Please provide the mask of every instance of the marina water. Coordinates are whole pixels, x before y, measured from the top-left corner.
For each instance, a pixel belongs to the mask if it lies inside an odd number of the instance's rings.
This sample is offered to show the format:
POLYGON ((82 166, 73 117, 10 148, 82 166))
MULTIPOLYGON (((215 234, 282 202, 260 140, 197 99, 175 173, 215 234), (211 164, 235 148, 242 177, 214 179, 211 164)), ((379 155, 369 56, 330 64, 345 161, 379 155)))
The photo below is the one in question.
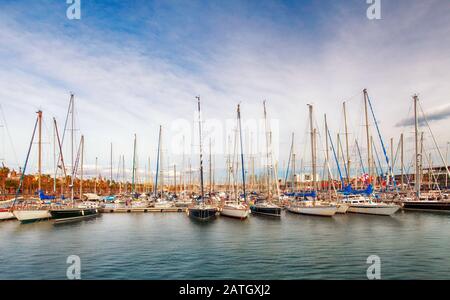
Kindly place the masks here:
POLYGON ((22 225, 16 221, 0 222, 0 279, 66 279, 67 261, 69 255, 78 255, 81 260, 81 279, 367 279, 367 258, 372 254, 381 258, 381 279, 450 279, 450 214, 411 212, 400 212, 391 217, 356 215, 337 215, 332 218, 309 217, 282 213, 281 219, 276 219, 252 216, 246 220, 242 221, 221 217, 209 223, 198 223, 181 213, 104 214, 96 218, 75 223, 59 224, 44 222, 22 225))

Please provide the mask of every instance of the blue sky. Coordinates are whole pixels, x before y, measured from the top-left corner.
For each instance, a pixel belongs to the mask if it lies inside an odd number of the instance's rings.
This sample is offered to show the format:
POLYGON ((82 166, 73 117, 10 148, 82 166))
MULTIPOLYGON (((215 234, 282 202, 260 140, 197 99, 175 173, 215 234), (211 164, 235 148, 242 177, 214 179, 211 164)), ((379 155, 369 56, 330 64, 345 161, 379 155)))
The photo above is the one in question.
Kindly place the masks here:
POLYGON ((0 1, 0 103, 6 115, 8 129, 12 134, 14 146, 7 144, 4 157, 9 165, 22 164, 37 109, 43 109, 47 132, 46 166, 51 167, 51 119, 54 115, 62 125, 71 90, 76 93, 78 126, 86 138, 87 164, 92 165, 97 155, 100 164, 107 166, 110 141, 114 144, 116 155, 125 154, 130 162, 133 134, 137 133, 141 168, 149 155, 154 160, 158 125, 163 124, 168 161, 179 163, 180 157, 173 153, 174 122, 182 118, 192 121, 195 108, 195 96, 201 94, 205 118, 234 119, 236 103, 241 103, 244 119, 262 118, 262 100, 267 98, 270 117, 279 121, 279 163, 286 159, 291 131, 297 134, 296 148, 307 160, 306 133, 307 103, 314 103, 317 123, 322 126, 322 114, 327 113, 333 132, 342 131, 342 100, 348 100, 352 138, 362 138, 361 121, 362 88, 369 88, 385 138, 398 137, 402 131, 411 136, 411 129, 395 125, 411 115, 411 95, 419 92, 425 111, 442 116, 433 126, 443 146, 450 140, 450 135, 446 129, 450 90, 450 35, 449 2, 445 0, 416 1, 404 0, 382 0, 382 19, 371 21, 366 18, 366 0, 334 1, 105 1, 81 0, 81 20, 67 20, 65 0, 32 1, 0 1))

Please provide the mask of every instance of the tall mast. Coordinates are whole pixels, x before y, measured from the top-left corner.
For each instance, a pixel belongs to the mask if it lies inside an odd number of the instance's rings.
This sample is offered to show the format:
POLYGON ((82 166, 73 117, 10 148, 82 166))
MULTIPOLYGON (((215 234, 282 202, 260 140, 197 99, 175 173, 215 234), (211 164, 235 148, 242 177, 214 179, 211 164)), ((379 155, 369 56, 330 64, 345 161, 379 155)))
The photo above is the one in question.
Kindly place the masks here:
MULTIPOLYGON (((53 125, 53 161, 54 165, 53 166, 54 170, 56 170, 58 163, 56 160, 56 127, 54 123, 53 125)), ((56 176, 54 176, 53 185, 53 193, 56 194, 56 176)))
POLYGON ((177 185, 176 178, 177 174, 176 169, 176 164, 174 164, 174 192, 176 197, 177 189, 177 185))
POLYGON ((211 137, 209 140, 209 192, 211 196, 212 190, 212 153, 211 155, 212 148, 211 144, 212 146, 211 137))
MULTIPOLYGON (((326 163, 329 164, 329 143, 327 118, 326 114, 324 114, 324 118, 325 136, 325 143, 326 149, 325 151, 326 163)), ((327 172, 327 190, 331 189, 330 188, 330 172, 327 172)), ((344 103, 344 108, 345 106, 345 101, 344 103)))
POLYGON ((243 189, 244 197, 244 201, 246 201, 246 192, 245 173, 245 167, 244 160, 243 145, 242 132, 241 119, 240 110, 240 106, 238 103, 237 109, 237 113, 239 129, 240 140, 241 158, 241 165, 242 177, 243 189))
POLYGON ((201 97, 197 96, 198 104, 198 113, 199 133, 199 146, 200 170, 200 180, 201 194, 201 198, 203 202, 204 200, 204 191, 203 172, 203 163, 202 144, 202 135, 201 126, 202 128, 201 119, 201 115, 200 98, 201 97))
POLYGON ((294 152, 292 155, 293 172, 292 170, 292 192, 295 192, 296 190, 296 165, 295 161, 296 159, 296 155, 294 152))
POLYGON ((266 103, 266 101, 263 101, 264 113, 265 130, 266 140, 266 154, 267 174, 267 188, 268 196, 270 195, 271 189, 271 175, 269 163, 269 155, 270 157, 269 150, 269 136, 267 120, 266 103))
POLYGON ((83 193, 83 182, 84 164, 84 135, 82 135, 81 138, 81 161, 80 178, 80 199, 82 199, 83 193))
POLYGON ((185 137, 183 134, 183 150, 182 161, 182 165, 180 174, 182 179, 182 187, 183 191, 186 191, 185 176, 185 137))
POLYGON ((98 157, 96 157, 95 160, 95 174, 94 189, 94 193, 97 194, 97 186, 98 170, 98 157))
POLYGON ((313 106, 310 104, 308 104, 309 110, 310 131, 311 143, 311 149, 312 169, 312 181, 313 189, 316 189, 316 171, 315 152, 315 135, 314 137, 315 132, 313 126, 313 106))
POLYGON ((74 177, 75 173, 74 156, 74 96, 72 93, 71 98, 71 164, 72 168, 71 183, 71 197, 72 203, 74 200, 74 177))
POLYGON ((346 102, 344 100, 343 105, 344 119, 345 131, 346 147, 347 165, 347 179, 349 186, 351 183, 351 172, 350 163, 351 165, 349 150, 348 128, 347 121, 346 102))
MULTIPOLYGON (((393 142, 393 138, 391 138, 390 141, 391 157, 392 163, 392 174, 391 173, 391 172, 388 172, 388 179, 387 183, 389 186, 390 182, 390 176, 392 175, 392 181, 394 183, 395 178, 394 175, 394 157, 393 142)), ((389 165, 388 168, 389 170, 389 165)))
POLYGON ((292 158, 294 146, 294 133, 292 133, 291 140, 291 144, 290 151, 288 159, 288 162, 286 170, 284 185, 285 186, 285 190, 287 190, 288 183, 287 185, 288 180, 289 172, 292 158))
POLYGON ((155 177, 155 184, 154 191, 155 197, 157 197, 158 189, 158 179, 159 173, 160 157, 160 153, 161 137, 162 127, 160 124, 159 133, 158 142, 157 157, 157 161, 155 177))
POLYGON ((127 193, 127 182, 125 174, 125 155, 122 155, 122 179, 124 182, 125 193, 127 193))
POLYGON ((367 143, 367 147, 368 167, 368 171, 369 181, 371 181, 372 160, 371 155, 371 149, 370 134, 369 130, 368 111, 368 106, 367 93, 367 89, 365 89, 363 90, 364 96, 365 118, 366 138, 367 143))
POLYGON ((110 181, 109 186, 110 194, 112 194, 112 185, 113 169, 113 145, 111 141, 110 146, 110 181))
POLYGON ((421 174, 420 170, 421 160, 421 156, 419 153, 419 129, 418 108, 417 106, 418 102, 418 96, 414 94, 413 98, 414 102, 414 106, 415 128, 415 186, 417 198, 420 198, 421 182, 421 174))
POLYGON ((401 149, 401 190, 403 190, 404 186, 404 153, 404 139, 403 132, 400 137, 401 149))
POLYGON ((41 188, 41 184, 42 166, 42 111, 40 110, 37 112, 38 116, 38 189, 40 192, 41 188))
POLYGON ((135 186, 136 168, 136 133, 134 136, 133 157, 133 161, 132 176, 132 192, 134 195, 135 191, 135 186))

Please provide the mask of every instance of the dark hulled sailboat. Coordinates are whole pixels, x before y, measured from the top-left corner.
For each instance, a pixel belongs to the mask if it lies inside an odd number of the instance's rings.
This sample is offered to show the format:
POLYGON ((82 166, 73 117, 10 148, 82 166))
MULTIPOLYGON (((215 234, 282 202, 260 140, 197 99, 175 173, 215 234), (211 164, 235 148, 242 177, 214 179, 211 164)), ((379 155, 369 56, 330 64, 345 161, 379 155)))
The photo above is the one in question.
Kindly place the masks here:
POLYGON ((254 204, 250 206, 251 213, 256 214, 269 216, 280 217, 281 215, 281 207, 273 203, 269 199, 270 195, 271 175, 269 163, 270 159, 269 158, 269 148, 271 147, 267 122, 267 114, 266 110, 265 101, 263 102, 264 110, 264 118, 266 130, 266 137, 267 169, 267 199, 259 198, 256 200, 254 204))
MULTIPOLYGON (((450 212, 450 200, 422 200, 421 191, 421 169, 419 145, 419 120, 418 111, 419 99, 417 95, 413 96, 414 104, 415 132, 415 178, 416 200, 408 200, 403 202, 403 208, 407 210, 418 210, 427 211, 446 212, 450 212)), ((439 153, 445 166, 445 170, 449 176, 450 174, 447 164, 444 160, 441 153, 439 153)), ((424 114, 423 118, 431 133, 431 129, 424 114)), ((436 149, 440 152, 439 148, 436 143, 436 149)))
POLYGON ((201 114, 200 103, 200 97, 197 97, 198 103, 199 132, 200 162, 200 175, 201 193, 201 197, 197 200, 197 204, 188 208, 188 214, 191 218, 199 220, 208 220, 214 218, 218 211, 216 206, 208 205, 205 201, 204 189, 203 170, 203 165, 202 146, 201 123, 201 117, 200 112, 201 114))
POLYGON ((83 169, 84 143, 84 135, 81 136, 80 144, 77 153, 76 160, 74 161, 73 151, 74 129, 74 96, 72 93, 70 103, 70 110, 72 121, 71 119, 72 126, 71 131, 72 135, 71 137, 72 141, 71 145, 72 151, 72 160, 71 189, 71 199, 72 203, 71 206, 64 207, 59 209, 51 209, 50 213, 55 222, 68 222, 86 218, 93 217, 98 215, 98 209, 95 207, 90 207, 85 205, 81 203, 77 206, 75 205, 74 196, 74 182, 77 171, 79 161, 81 156, 81 170, 80 191, 80 195, 82 195, 83 169))
POLYGON ((259 199, 255 204, 250 206, 251 213, 254 214, 264 215, 268 216, 279 217, 281 216, 281 207, 278 206, 268 201, 259 199))

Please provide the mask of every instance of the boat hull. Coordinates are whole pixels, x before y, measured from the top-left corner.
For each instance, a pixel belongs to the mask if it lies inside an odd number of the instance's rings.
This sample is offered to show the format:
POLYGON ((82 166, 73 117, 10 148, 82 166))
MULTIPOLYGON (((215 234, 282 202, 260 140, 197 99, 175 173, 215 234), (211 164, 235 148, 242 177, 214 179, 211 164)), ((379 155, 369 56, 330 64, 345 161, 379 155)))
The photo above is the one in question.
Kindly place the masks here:
POLYGON ((79 220, 87 218, 94 217, 98 215, 98 210, 94 208, 75 208, 71 209, 65 209, 51 210, 50 213, 55 222, 59 223, 60 222, 67 222, 79 220))
POLYGON ((5 220, 15 219, 15 218, 14 214, 7 210, 5 211, 0 211, 0 221, 5 220))
POLYGON ((21 222, 24 223, 33 222, 37 221, 50 219, 52 217, 48 210, 14 210, 13 213, 16 218, 21 222))
POLYGON ((229 207, 223 207, 220 213, 222 215, 228 217, 234 218, 243 219, 247 218, 249 214, 249 210, 248 209, 244 209, 229 207))
POLYGON ((265 207, 256 205, 252 205, 250 208, 252 214, 265 215, 265 216, 280 217, 281 215, 281 208, 279 207, 265 207))
POLYGON ((381 205, 377 206, 367 205, 350 205, 347 212, 351 213, 364 214, 375 215, 386 216, 390 216, 397 212, 400 208, 399 206, 395 205, 381 205))
POLYGON ((189 217, 199 220, 208 220, 212 219, 216 217, 217 209, 215 208, 189 208, 188 211, 189 217))
POLYGON ((450 201, 405 201, 403 204, 403 208, 407 210, 416 210, 433 211, 446 212, 450 212, 450 201))
POLYGON ((326 217, 331 217, 335 215, 337 211, 337 207, 335 206, 293 206, 286 208, 289 212, 298 214, 315 216, 326 217))
POLYGON ((337 209, 336 213, 341 214, 346 214, 349 208, 349 205, 347 204, 339 204, 337 205, 337 209))

